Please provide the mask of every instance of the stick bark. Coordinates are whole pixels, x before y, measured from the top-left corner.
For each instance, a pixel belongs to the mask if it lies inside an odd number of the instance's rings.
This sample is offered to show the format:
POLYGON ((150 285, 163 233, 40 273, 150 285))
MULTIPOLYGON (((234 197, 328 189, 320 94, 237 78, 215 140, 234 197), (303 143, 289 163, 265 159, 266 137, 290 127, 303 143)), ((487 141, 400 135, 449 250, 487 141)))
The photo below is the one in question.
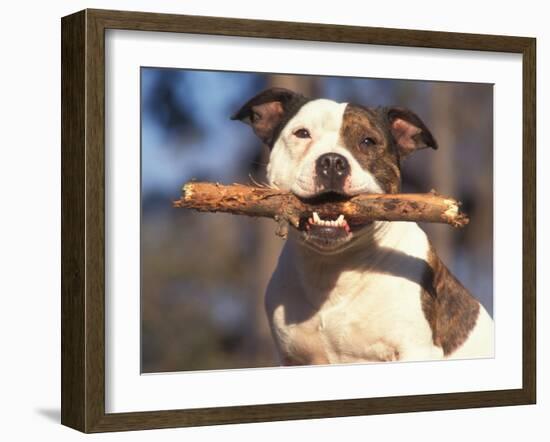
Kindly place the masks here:
MULTIPOLYGON (((425 194, 362 194, 343 201, 321 202, 305 201, 290 193, 271 188, 255 187, 237 184, 227 185, 205 182, 190 182, 184 185, 181 198, 173 203, 174 207, 192 209, 203 212, 223 212, 247 216, 272 218, 279 222, 281 229, 288 223, 297 228, 299 227, 300 219, 309 218, 315 210, 322 218, 334 219, 342 213, 349 222, 364 223, 376 220, 391 221, 406 221, 440 223, 447 223, 454 227, 464 227, 470 220, 460 209, 460 203, 454 198, 442 196, 433 191, 425 194)), ((284 231, 278 233, 284 236, 284 231)))

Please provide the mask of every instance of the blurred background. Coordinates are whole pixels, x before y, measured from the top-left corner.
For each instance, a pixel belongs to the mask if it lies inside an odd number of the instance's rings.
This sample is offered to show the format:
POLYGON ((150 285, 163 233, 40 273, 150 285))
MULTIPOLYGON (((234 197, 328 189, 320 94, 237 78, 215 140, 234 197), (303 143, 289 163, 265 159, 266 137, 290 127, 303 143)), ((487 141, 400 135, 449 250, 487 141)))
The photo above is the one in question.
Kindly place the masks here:
POLYGON ((372 106, 393 105, 409 107, 422 118, 439 143, 439 150, 424 149, 412 155, 403 163, 403 192, 426 192, 432 189, 460 199, 471 220, 466 228, 457 230, 445 225, 423 224, 440 257, 465 286, 478 298, 492 315, 493 247, 493 100, 492 85, 466 83, 220 72, 175 69, 141 68, 141 122, 142 212, 141 239, 142 373, 193 370, 265 367, 278 365, 263 305, 264 291, 284 242, 275 235, 275 221, 220 214, 200 214, 172 207, 172 201, 179 198, 182 185, 192 178, 229 184, 235 182, 252 184, 251 178, 263 183, 269 152, 259 141, 248 126, 228 119, 249 98, 268 87, 285 87, 309 96, 372 106))

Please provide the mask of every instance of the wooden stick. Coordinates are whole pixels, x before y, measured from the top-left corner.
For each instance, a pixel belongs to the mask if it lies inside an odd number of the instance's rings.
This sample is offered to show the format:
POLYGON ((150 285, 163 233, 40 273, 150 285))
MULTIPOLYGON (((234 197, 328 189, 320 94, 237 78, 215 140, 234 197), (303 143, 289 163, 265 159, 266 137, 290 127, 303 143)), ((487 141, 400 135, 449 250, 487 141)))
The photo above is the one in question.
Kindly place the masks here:
POLYGON ((298 229, 301 219, 309 218, 315 210, 322 218, 334 219, 342 213, 348 222, 360 224, 376 220, 447 223, 455 227, 464 227, 470 220, 460 209, 460 203, 455 199, 439 195, 434 191, 424 194, 363 194, 337 202, 305 201, 290 193, 271 188, 255 187, 237 184, 227 185, 204 182, 190 182, 184 185, 182 196, 179 200, 173 202, 174 207, 194 209, 203 212, 224 212, 241 215, 272 218, 279 222, 281 236, 287 236, 284 227, 289 223, 298 229))

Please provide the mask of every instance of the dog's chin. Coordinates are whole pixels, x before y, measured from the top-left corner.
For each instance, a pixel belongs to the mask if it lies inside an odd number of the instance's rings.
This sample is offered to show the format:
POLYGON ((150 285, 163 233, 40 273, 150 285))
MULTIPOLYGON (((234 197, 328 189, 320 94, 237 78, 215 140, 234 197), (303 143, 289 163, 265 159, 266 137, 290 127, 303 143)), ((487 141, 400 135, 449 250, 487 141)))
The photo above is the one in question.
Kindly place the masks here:
MULTIPOLYGON (((317 212, 314 212, 307 217, 301 219, 298 228, 300 235, 300 242, 309 248, 319 253, 326 254, 330 254, 339 253, 347 248, 353 243, 355 239, 361 235, 361 231, 371 223, 357 224, 345 219, 344 215, 340 214, 336 214, 322 218, 317 212)), ((328 201, 342 201, 350 198, 350 196, 336 193, 323 193, 307 199, 309 203, 316 204, 321 204, 328 201)))
POLYGON ((360 237, 362 230, 368 226, 367 225, 355 226, 348 231, 339 227, 329 226, 310 226, 310 228, 305 230, 300 230, 300 242, 309 249, 321 254, 334 254, 341 253, 352 246, 356 239, 360 237))

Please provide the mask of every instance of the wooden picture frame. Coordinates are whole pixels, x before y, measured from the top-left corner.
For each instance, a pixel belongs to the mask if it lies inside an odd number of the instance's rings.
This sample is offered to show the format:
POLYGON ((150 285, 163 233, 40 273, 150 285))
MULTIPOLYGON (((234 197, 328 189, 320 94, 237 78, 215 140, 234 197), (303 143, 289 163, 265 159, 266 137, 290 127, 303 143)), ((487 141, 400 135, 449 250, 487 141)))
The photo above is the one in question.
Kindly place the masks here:
POLYGON ((536 42, 533 38, 315 24, 99 10, 86 10, 62 18, 62 383, 62 424, 86 432, 98 432, 299 419, 529 404, 536 401, 536 310, 535 303, 536 241, 535 134, 536 42), (348 43, 501 52, 521 54, 523 69, 523 213, 523 386, 517 389, 323 401, 123 413, 105 413, 105 92, 105 29, 132 30, 348 43))

